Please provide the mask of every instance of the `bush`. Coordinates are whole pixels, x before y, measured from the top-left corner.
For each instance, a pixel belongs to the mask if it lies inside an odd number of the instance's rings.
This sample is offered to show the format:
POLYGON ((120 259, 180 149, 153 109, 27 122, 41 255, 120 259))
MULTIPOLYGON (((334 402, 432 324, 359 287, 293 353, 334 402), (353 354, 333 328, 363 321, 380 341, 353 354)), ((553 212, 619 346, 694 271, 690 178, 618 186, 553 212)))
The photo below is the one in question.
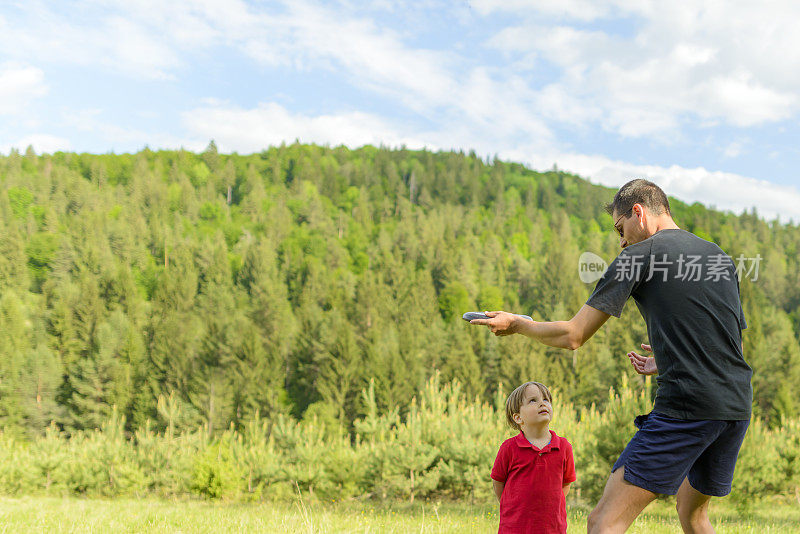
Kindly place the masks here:
MULTIPOLYGON (((69 437, 53 426, 32 442, 0 433, 0 492, 11 495, 38 493, 114 496, 152 494, 160 496, 200 495, 212 499, 289 499, 299 491, 306 497, 330 500, 364 498, 417 500, 450 498, 477 501, 492 499, 489 472, 501 442, 515 433, 504 425, 503 392, 499 391, 494 405, 467 400, 458 381, 444 384, 434 375, 401 417, 397 410, 379 413, 372 383, 362 395, 364 417, 354 422, 355 433, 347 434, 341 426, 323 423, 324 410, 312 411, 300 422, 282 414, 266 421, 256 413, 241 431, 231 429, 211 440, 206 426, 178 435, 168 429, 159 434, 146 425, 128 437, 124 432, 124 419, 114 412, 101 430, 75 432, 69 437)), ((612 464, 635 430, 631 419, 649 409, 648 395, 623 381, 619 391, 610 390, 606 411, 557 403, 552 428, 573 443, 578 478, 570 495, 572 503, 593 504, 601 494, 612 464)), ((785 419, 774 430, 754 417, 738 460, 732 500, 741 508, 768 495, 795 494, 800 484, 800 420, 785 419)))
POLYGON ((200 452, 192 470, 192 490, 207 497, 214 498, 233 498, 239 495, 242 489, 242 471, 237 463, 234 452, 236 437, 230 432, 225 432, 222 437, 204 450, 200 452))

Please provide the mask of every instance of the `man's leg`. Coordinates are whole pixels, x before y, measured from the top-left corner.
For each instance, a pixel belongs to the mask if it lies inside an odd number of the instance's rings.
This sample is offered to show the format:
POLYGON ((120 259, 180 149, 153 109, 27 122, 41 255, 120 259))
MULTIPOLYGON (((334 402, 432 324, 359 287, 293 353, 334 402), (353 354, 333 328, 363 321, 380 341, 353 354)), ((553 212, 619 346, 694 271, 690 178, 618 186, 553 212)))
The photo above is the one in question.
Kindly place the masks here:
POLYGON ((687 478, 682 483, 677 494, 677 509, 679 517, 684 533, 689 534, 712 534, 715 532, 709 520, 707 512, 711 496, 702 494, 691 486, 687 478))
POLYGON ((625 481, 623 477, 625 468, 622 466, 612 473, 606 485, 602 496, 596 507, 590 514, 588 520, 588 534, 609 534, 624 533, 645 507, 656 498, 656 494, 625 481))

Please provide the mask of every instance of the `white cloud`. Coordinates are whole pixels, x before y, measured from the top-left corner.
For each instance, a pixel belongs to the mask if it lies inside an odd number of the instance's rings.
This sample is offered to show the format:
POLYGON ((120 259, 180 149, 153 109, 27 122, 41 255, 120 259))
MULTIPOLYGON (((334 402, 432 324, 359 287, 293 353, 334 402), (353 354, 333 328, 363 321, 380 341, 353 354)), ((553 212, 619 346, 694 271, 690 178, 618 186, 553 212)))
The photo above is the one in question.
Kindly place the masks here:
POLYGON ((530 88, 524 80, 516 75, 499 80, 492 76, 491 72, 485 68, 476 68, 471 71, 468 78, 459 88, 452 103, 452 113, 462 128, 474 128, 483 132, 483 140, 498 142, 497 147, 510 142, 516 145, 520 137, 534 138, 542 145, 550 145, 553 140, 552 134, 542 117, 538 105, 536 92, 530 88))
POLYGON ((544 0, 476 0, 478 11, 488 16, 496 12, 513 13, 518 21, 487 40, 488 45, 509 54, 536 58, 561 68, 560 78, 553 85, 569 99, 583 102, 583 107, 601 110, 602 117, 587 115, 584 124, 600 124, 624 136, 669 140, 687 125, 701 128, 719 121, 739 128, 790 119, 800 110, 800 33, 795 30, 795 21, 800 18, 800 4, 786 0, 769 4, 723 3, 713 1, 683 2, 641 2, 637 0, 607 0, 552 2, 544 0), (586 29, 586 21, 604 23, 592 29, 586 29), (615 34, 612 28, 625 24, 626 30, 615 34))
MULTIPOLYGON (((450 73, 450 67, 447 53, 411 47, 403 43, 400 37, 388 28, 379 27, 369 19, 358 18, 317 5, 298 1, 291 4, 290 10, 291 38, 294 44, 293 55, 311 59, 328 59, 343 67, 357 86, 371 88, 391 95, 402 101, 409 107, 418 109, 438 105, 453 105, 453 95, 457 92, 457 84, 450 73)), ((261 34, 254 40, 264 40, 270 38, 261 34)))
POLYGON ((95 65, 145 78, 171 78, 197 54, 226 47, 240 51, 265 66, 288 66, 301 70, 318 69, 343 70, 359 88, 377 90, 404 102, 406 106, 417 109, 452 103, 458 85, 449 73, 453 58, 450 53, 407 46, 400 35, 359 14, 359 8, 332 7, 302 0, 254 5, 241 1, 190 0, 164 3, 153 0, 107 1, 99 0, 94 4, 104 9, 93 11, 79 22, 42 3, 21 4, 13 21, 0 18, 0 51, 13 56, 23 56, 86 65, 95 65))
POLYGON ((559 168, 575 173, 594 182, 617 188, 633 178, 646 178, 658 184, 669 195, 689 203, 696 202, 737 213, 756 207, 759 214, 770 219, 777 217, 783 222, 790 220, 800 223, 800 191, 796 187, 784 186, 732 173, 710 171, 703 168, 686 168, 675 165, 668 167, 633 164, 604 157, 575 154, 549 154, 535 158, 538 164, 543 161, 556 161, 559 168))
MULTIPOLYGON (((244 53, 266 66, 287 66, 299 70, 327 70, 350 81, 357 90, 380 93, 413 113, 437 124, 435 131, 415 136, 401 133, 373 115, 333 111, 314 117, 295 111, 290 116, 302 121, 300 131, 324 142, 366 143, 376 140, 410 142, 423 136, 430 145, 458 146, 458 140, 472 141, 477 133, 483 136, 479 144, 491 151, 518 137, 531 137, 550 146, 554 138, 540 115, 535 93, 520 76, 506 76, 496 68, 477 67, 461 68, 468 63, 451 52, 433 50, 407 44, 408 34, 399 34, 363 16, 357 7, 325 6, 301 0, 277 5, 249 4, 237 0, 222 5, 211 0, 197 0, 165 4, 149 0, 132 0, 126 3, 98 0, 96 4, 104 8, 99 20, 87 20, 77 23, 40 3, 26 4, 27 24, 0 23, 0 49, 12 50, 12 44, 34 56, 50 54, 50 59, 85 64, 97 64, 146 78, 167 78, 186 63, 183 55, 226 46, 244 53), (347 126, 336 139, 322 130, 342 119, 347 126), (365 125, 377 128, 367 132, 365 125)), ((116 131, 85 113, 72 113, 71 122, 80 130, 102 132, 104 140, 139 138, 139 132, 116 131)), ((202 116, 210 120, 224 111, 245 122, 253 115, 281 115, 267 104, 254 111, 212 104, 205 107, 202 116)), ((256 147, 247 131, 233 136, 238 146, 256 147)), ((186 122, 205 133, 200 117, 186 122)), ((548 108, 557 102, 554 92, 547 103, 548 108)), ((575 104, 559 99, 559 106, 575 104)), ((203 137, 221 137, 209 131, 203 137)))
POLYGON ((264 103, 253 109, 243 109, 235 106, 215 105, 194 109, 183 114, 183 122, 193 139, 204 140, 214 139, 222 151, 255 152, 273 145, 296 140, 324 144, 358 146, 366 144, 398 146, 404 144, 412 148, 419 148, 425 145, 420 140, 403 134, 393 125, 378 116, 360 112, 349 112, 314 116, 292 113, 276 103, 264 103))
POLYGON ((787 118, 795 112, 797 105, 797 99, 795 95, 780 93, 752 80, 752 74, 744 73, 735 73, 728 77, 711 79, 702 84, 698 88, 697 103, 705 103, 705 107, 699 110, 700 116, 713 117, 726 117, 733 125, 746 127, 770 121, 774 121, 787 118))
MULTIPOLYGON (((516 22, 487 40, 490 46, 525 58, 559 66, 561 77, 537 93, 526 82, 520 95, 502 89, 517 82, 515 66, 479 66, 451 51, 427 49, 411 43, 415 30, 401 34, 373 21, 356 2, 342 1, 330 4, 299 0, 263 4, 241 1, 190 0, 163 3, 156 0, 95 0, 86 4, 69 4, 66 10, 36 0, 17 5, 0 18, 0 51, 10 57, 29 57, 103 67, 146 78, 171 78, 205 52, 230 47, 267 66, 286 66, 297 69, 328 69, 345 74, 357 88, 380 92, 425 117, 444 110, 487 115, 469 96, 499 103, 509 111, 496 119, 514 121, 524 109, 527 122, 538 113, 538 132, 547 128, 541 117, 580 126, 601 126, 625 136, 671 139, 688 119, 701 126, 719 121, 742 127, 787 119, 800 110, 800 33, 794 31, 794 21, 800 17, 800 4, 788 1, 771 3, 769 10, 758 4, 727 4, 711 1, 690 3, 644 3, 637 0, 472 0, 470 9, 479 15, 512 14, 516 22), (619 17, 634 29, 630 36, 585 27, 588 22, 613 22, 619 17), (781 58, 777 61, 764 61, 765 57, 781 58), (485 77, 495 81, 487 88, 485 77)), ((408 11, 444 8, 442 3, 425 2, 408 11)))
POLYGON ((559 84, 552 84, 540 89, 533 99, 536 104, 536 110, 541 116, 562 124, 567 123, 574 126, 583 126, 589 121, 596 121, 602 118, 601 110, 589 104, 586 100, 579 98, 559 84))
POLYGON ((13 148, 22 151, 26 150, 28 146, 32 146, 37 153, 52 153, 58 151, 63 151, 70 150, 71 146, 69 140, 64 138, 55 136, 48 134, 33 134, 24 137, 14 142, 4 145, 0 145, 0 152, 7 153, 13 148))
POLYGON ((96 108, 92 108, 88 109, 81 109, 73 111, 66 111, 63 115, 65 122, 72 128, 79 131, 95 131, 99 129, 101 125, 101 121, 99 119, 102 113, 102 109, 96 108))
POLYGON ((44 74, 42 70, 35 67, 8 62, 0 64, 0 115, 24 114, 30 101, 38 97, 44 96, 48 90, 44 80, 44 74))
POLYGON ((736 140, 725 147, 722 152, 723 157, 728 158, 735 158, 739 156, 743 151, 745 141, 741 140, 736 140))
MULTIPOLYGON (((275 102, 260 103, 256 108, 244 108, 209 98, 203 105, 183 113, 182 122, 194 146, 204 144, 214 138, 221 150, 247 153, 261 150, 269 146, 296 141, 336 145, 360 146, 366 144, 397 147, 403 145, 413 149, 427 148, 433 150, 458 150, 469 149, 488 156, 499 153, 498 147, 525 145, 520 153, 526 156, 532 153, 533 147, 550 150, 553 145, 550 133, 529 111, 500 100, 480 101, 479 95, 472 93, 474 110, 468 111, 475 117, 467 122, 462 119, 463 111, 444 117, 433 129, 423 130, 402 121, 392 121, 378 115, 356 111, 341 111, 332 113, 312 114, 294 112, 275 102), (519 114, 513 119, 492 121, 491 106, 495 106, 496 116, 510 117, 515 113, 519 114)), ((481 83, 475 83, 475 92, 480 92, 481 83)), ((485 82, 489 87, 494 82, 485 82)))
POLYGON ((591 21, 608 13, 608 2, 589 0, 561 0, 557 1, 547 0, 472 0, 471 5, 480 13, 485 15, 500 11, 516 13, 530 11, 558 17, 566 17, 586 21, 591 21))
POLYGON ((625 137, 639 137, 650 136, 656 138, 665 143, 669 142, 670 135, 679 136, 678 120, 675 115, 663 110, 632 106, 622 107, 606 111, 606 120, 602 125, 604 129, 616 132, 625 137))
POLYGON ((155 35, 147 29, 122 17, 116 16, 106 20, 107 29, 101 34, 91 35, 98 49, 107 55, 110 61, 105 63, 109 66, 155 78, 172 78, 171 70, 181 64, 178 57, 168 44, 164 43, 155 35), (103 37, 115 36, 107 42, 103 37))
POLYGON ((62 118, 65 125, 74 131, 85 132, 99 136, 103 139, 105 151, 126 152, 139 150, 145 146, 164 148, 186 148, 192 150, 201 150, 206 146, 208 139, 204 141, 197 139, 186 139, 167 132, 155 132, 122 126, 112 122, 104 116, 104 110, 97 108, 90 108, 63 112, 62 118))
POLYGON ((181 64, 170 42, 173 28, 155 28, 134 22, 119 14, 115 14, 112 6, 106 11, 93 12, 84 6, 72 6, 74 10, 68 10, 66 15, 60 13, 52 6, 33 1, 28 3, 19 4, 13 18, 0 18, 0 52, 7 57, 34 59, 39 62, 53 62, 91 66, 102 66, 109 70, 126 73, 136 77, 149 78, 170 78, 172 70, 181 64), (80 11, 82 16, 76 18, 75 11, 80 11))

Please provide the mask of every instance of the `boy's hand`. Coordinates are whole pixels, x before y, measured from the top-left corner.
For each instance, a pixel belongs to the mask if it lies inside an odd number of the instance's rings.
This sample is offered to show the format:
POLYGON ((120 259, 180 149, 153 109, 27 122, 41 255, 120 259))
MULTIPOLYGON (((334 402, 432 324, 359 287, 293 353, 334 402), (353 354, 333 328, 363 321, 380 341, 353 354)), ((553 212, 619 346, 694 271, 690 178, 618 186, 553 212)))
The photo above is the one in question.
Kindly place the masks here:
POLYGON ((500 502, 502 493, 504 489, 505 482, 501 482, 494 480, 492 480, 493 486, 493 490, 495 494, 498 501, 499 502, 500 502))
POLYGON ((487 312, 483 312, 491 319, 475 319, 469 322, 475 325, 486 325, 497 336, 505 336, 513 334, 517 332, 517 321, 519 317, 510 313, 502 311, 487 312))
MULTIPOLYGON (((643 356, 633 351, 632 351, 627 354, 633 367, 638 374, 647 375, 652 375, 658 373, 658 371, 654 357, 643 356)), ((642 349, 649 352, 653 352, 651 346, 646 344, 641 344, 642 349)))

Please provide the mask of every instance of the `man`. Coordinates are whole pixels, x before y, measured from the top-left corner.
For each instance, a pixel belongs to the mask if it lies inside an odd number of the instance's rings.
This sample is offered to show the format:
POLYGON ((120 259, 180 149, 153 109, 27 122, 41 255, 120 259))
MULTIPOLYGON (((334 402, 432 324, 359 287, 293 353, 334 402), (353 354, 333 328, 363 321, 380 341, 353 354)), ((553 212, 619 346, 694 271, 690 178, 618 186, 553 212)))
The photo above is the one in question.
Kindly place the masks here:
POLYGON ((684 533, 714 532, 707 514, 710 497, 729 494, 735 462, 749 422, 752 402, 751 371, 742 354, 741 330, 746 328, 733 261, 716 245, 679 228, 672 219, 667 198, 658 186, 646 180, 634 180, 624 185, 606 208, 611 215, 623 249, 598 282, 590 298, 570 321, 533 322, 505 312, 488 312, 490 319, 472 320, 472 324, 486 325, 497 335, 523 334, 551 346, 575 350, 584 344, 612 315, 618 318, 628 297, 632 295, 647 325, 650 344, 641 347, 653 351, 653 357, 627 353, 637 373, 657 374, 658 387, 652 413, 634 420, 639 429, 613 467, 601 499, 588 518, 589 533, 623 532, 658 494, 677 494, 677 510, 684 533))

